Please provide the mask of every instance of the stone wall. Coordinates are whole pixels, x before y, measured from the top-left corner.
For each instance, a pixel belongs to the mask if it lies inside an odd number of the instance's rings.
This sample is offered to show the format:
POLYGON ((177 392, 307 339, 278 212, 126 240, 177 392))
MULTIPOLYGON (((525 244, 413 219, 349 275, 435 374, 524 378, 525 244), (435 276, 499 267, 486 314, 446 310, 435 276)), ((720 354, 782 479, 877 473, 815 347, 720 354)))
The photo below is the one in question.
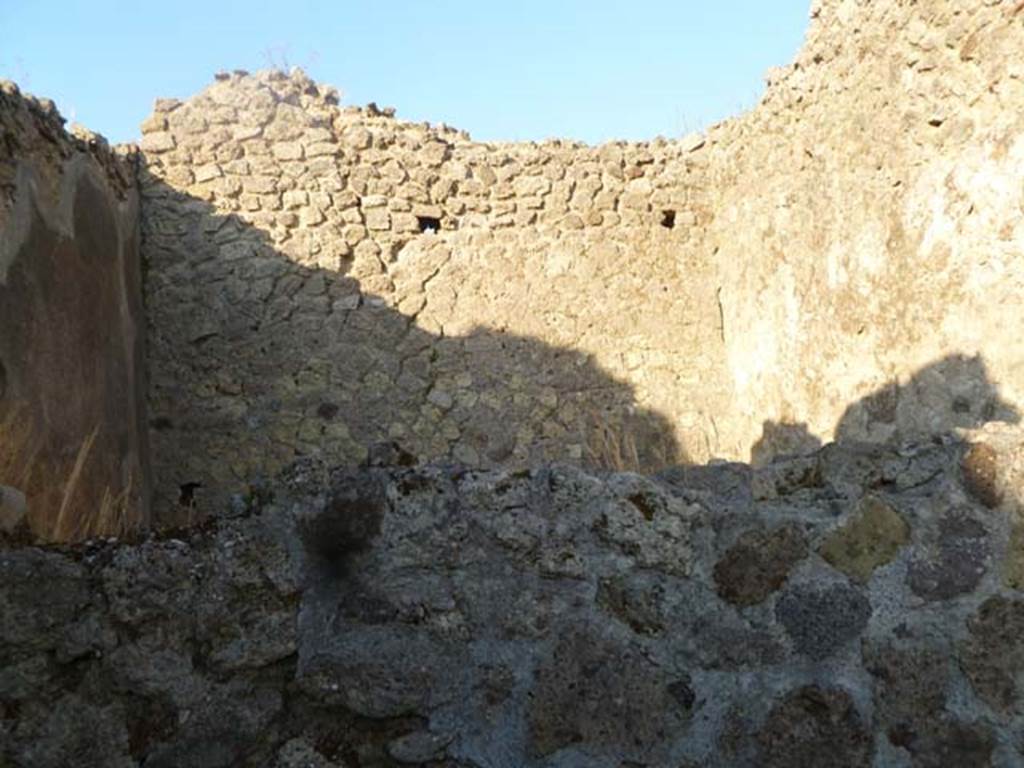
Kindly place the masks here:
POLYGON ((253 476, 273 474, 297 455, 321 454, 328 461, 362 462, 373 445, 388 440, 416 459, 452 457, 472 466, 517 465, 558 460, 650 468, 715 454, 714 415, 727 411, 727 388, 712 267, 694 249, 705 214, 699 152, 678 142, 586 147, 562 142, 508 146, 480 144, 448 129, 401 122, 374 109, 339 109, 334 94, 298 74, 229 75, 186 103, 161 102, 144 127, 143 219, 151 338, 153 440, 163 502, 224 504, 224 490, 240 491, 253 476))
POLYGON ((22 96, 12 83, 0 83, 0 496, 4 533, 9 533, 26 501, 30 524, 37 535, 65 538, 121 531, 147 521, 149 488, 147 434, 144 412, 143 347, 145 341, 139 254, 139 211, 133 159, 112 152, 101 138, 80 128, 68 135, 52 102, 22 96))
POLYGON ((986 1, 870 2, 832 0, 814 3, 808 40, 792 64, 769 73, 770 86, 760 107, 742 118, 721 125, 709 138, 710 210, 706 249, 716 255, 734 406, 729 417, 736 435, 748 437, 766 431, 769 443, 779 424, 798 425, 823 438, 903 439, 1010 416, 1008 405, 1024 403, 1024 341, 1019 320, 1024 284, 1024 185, 1024 67, 1018 54, 1024 44, 1024 13, 1019 3, 986 1), (954 352, 960 361, 935 365, 954 352), (886 396, 864 399, 877 390, 886 396), (911 378, 924 388, 907 387, 911 378))
POLYGON ((200 766, 545 768, 696 767, 836 768, 1020 765, 1024 722, 1024 567, 1020 489, 1024 483, 1024 435, 1018 430, 989 431, 909 450, 840 444, 759 470, 737 464, 673 469, 654 480, 629 473, 597 477, 569 467, 528 471, 400 468, 330 472, 310 461, 293 468, 260 504, 205 531, 195 529, 128 545, 94 544, 68 551, 27 549, 0 551, 0 761, 35 768, 200 766))
POLYGON ((303 454, 355 464, 383 440, 407 460, 451 457, 474 466, 521 465, 550 460, 644 469, 714 457, 765 460, 834 438, 909 439, 1014 417, 1024 394, 1024 342, 1014 323, 1024 276, 1021 259, 1022 85, 1016 52, 1024 43, 1023 15, 1009 2, 866 3, 830 0, 815 4, 806 45, 791 66, 771 72, 764 100, 752 112, 682 140, 589 147, 571 143, 484 144, 445 127, 400 122, 389 109, 338 107, 336 93, 297 73, 227 74, 188 102, 162 101, 144 127, 144 250, 150 269, 153 439, 162 508, 188 514, 197 506, 219 511, 232 494, 303 454))

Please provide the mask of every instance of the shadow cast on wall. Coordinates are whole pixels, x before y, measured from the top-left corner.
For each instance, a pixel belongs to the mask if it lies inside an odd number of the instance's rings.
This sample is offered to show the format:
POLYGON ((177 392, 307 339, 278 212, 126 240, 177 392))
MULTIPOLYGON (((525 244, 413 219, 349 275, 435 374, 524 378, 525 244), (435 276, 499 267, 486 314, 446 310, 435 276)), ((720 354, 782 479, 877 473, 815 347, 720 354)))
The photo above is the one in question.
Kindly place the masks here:
MULTIPOLYGON (((951 434, 957 429, 973 429, 993 421, 1017 423, 1021 415, 1016 407, 1003 399, 995 383, 991 379, 981 355, 952 354, 918 369, 904 385, 894 381, 847 407, 834 429, 834 441, 872 443, 918 441, 951 434)), ((806 423, 778 422, 768 420, 763 423, 761 436, 751 448, 751 463, 756 466, 766 465, 776 458, 810 453, 822 446, 822 440, 809 431, 806 423)))
MULTIPOLYGON (((372 276, 373 291, 364 290, 365 270, 351 278, 352 257, 337 257, 335 270, 300 262, 274 245, 272 235, 236 214, 226 214, 144 172, 143 252, 152 266, 146 281, 150 358, 150 422, 156 492, 156 520, 167 525, 188 522, 198 514, 217 514, 298 458, 315 455, 334 465, 450 459, 471 467, 522 466, 557 460, 604 468, 652 471, 689 461, 672 422, 661 413, 638 405, 634 388, 602 368, 586 353, 480 325, 460 335, 427 331, 416 323, 422 304, 395 309, 386 296, 393 266, 403 257, 402 245, 380 255, 380 273, 372 276)), ((935 435, 1000 419, 1016 420, 1018 411, 1002 400, 980 357, 952 355, 922 368, 904 384, 892 383, 847 408, 835 431, 836 440, 879 442, 935 435)), ((752 464, 764 464, 776 456, 809 452, 822 444, 803 424, 768 422, 752 450, 752 464)), ((424 234, 431 242, 443 244, 443 235, 424 234)))
MULTIPOLYGON (((688 460, 665 416, 638 406, 633 387, 604 370, 587 353, 480 326, 465 334, 431 333, 417 326, 416 315, 398 311, 347 274, 352 261, 340 257, 338 270, 303 265, 275 248, 268 234, 235 214, 218 213, 214 207, 150 177, 144 186, 143 251, 151 268, 145 281, 150 348, 150 421, 156 493, 155 518, 165 524, 184 523, 242 501, 247 490, 302 456, 316 455, 333 464, 451 459, 470 466, 523 466, 542 461, 564 461, 591 466, 649 471, 688 460)), ((383 283, 398 253, 380 255, 383 283)))

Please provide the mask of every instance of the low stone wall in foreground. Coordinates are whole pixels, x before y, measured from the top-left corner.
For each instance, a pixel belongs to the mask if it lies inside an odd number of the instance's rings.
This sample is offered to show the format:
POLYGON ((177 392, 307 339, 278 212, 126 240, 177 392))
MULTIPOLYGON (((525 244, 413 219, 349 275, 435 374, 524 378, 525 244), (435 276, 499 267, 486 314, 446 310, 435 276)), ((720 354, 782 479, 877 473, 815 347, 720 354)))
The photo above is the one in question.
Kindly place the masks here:
POLYGON ((0 740, 4 766, 479 766, 1001 766, 1018 765, 1024 716, 1024 566, 1018 502, 1007 489, 1020 486, 1024 439, 1018 430, 989 428, 985 433, 901 447, 834 445, 755 470, 739 463, 676 469, 652 479, 630 474, 590 475, 576 468, 470 471, 451 466, 330 471, 311 464, 297 465, 244 513, 209 528, 132 544, 96 543, 74 549, 21 548, 0 553, 0 740))

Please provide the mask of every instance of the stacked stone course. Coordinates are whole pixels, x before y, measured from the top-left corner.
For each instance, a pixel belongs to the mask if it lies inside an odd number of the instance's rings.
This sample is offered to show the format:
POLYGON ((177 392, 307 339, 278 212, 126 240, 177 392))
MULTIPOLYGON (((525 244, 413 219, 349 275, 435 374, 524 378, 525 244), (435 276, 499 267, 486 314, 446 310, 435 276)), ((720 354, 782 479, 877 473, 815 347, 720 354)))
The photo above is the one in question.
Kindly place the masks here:
MULTIPOLYGON (((702 204, 700 155, 675 142, 591 147, 565 142, 519 145, 481 145, 452 130, 403 122, 370 110, 340 109, 333 95, 298 72, 230 76, 184 104, 163 101, 143 127, 144 240, 150 275, 147 299, 154 335, 152 409, 158 428, 153 437, 165 504, 172 505, 184 483, 239 493, 253 477, 272 474, 297 456, 320 452, 331 461, 359 463, 372 445, 389 439, 420 459, 454 458, 472 465, 593 460, 595 432, 635 432, 640 464, 650 467, 708 455, 717 448, 705 439, 716 396, 702 391, 720 363, 711 283, 690 244, 699 239, 702 204)), ((223 492, 206 493, 212 505, 224 504, 223 492)))
POLYGON ((319 453, 331 460, 355 464, 382 440, 421 460, 453 458, 478 467, 555 460, 644 468, 716 457, 763 460, 835 437, 880 441, 917 438, 1009 416, 1024 396, 1024 336, 1007 329, 1006 313, 1024 288, 1019 252, 1024 158, 1021 118, 1021 15, 1005 2, 860 5, 852 0, 816 4, 806 45, 791 66, 771 71, 762 104, 747 114, 684 140, 590 146, 569 142, 488 145, 449 128, 397 121, 391 111, 337 106, 337 94, 297 73, 230 74, 188 102, 162 101, 144 127, 143 213, 153 347, 151 400, 160 492, 166 508, 185 484, 201 486, 204 503, 221 510, 230 494, 297 457, 319 453))

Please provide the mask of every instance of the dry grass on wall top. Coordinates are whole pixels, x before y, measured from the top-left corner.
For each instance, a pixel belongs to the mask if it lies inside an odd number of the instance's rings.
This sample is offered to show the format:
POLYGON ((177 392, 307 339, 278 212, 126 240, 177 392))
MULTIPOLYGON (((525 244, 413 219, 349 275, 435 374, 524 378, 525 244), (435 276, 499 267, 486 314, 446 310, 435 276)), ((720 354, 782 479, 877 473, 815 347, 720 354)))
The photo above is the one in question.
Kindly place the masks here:
POLYGON ((26 409, 15 406, 0 415, 0 485, 7 485, 22 491, 28 500, 28 523, 35 536, 54 541, 76 541, 103 536, 124 537, 139 527, 140 517, 135 497, 136 479, 130 476, 122 489, 116 490, 106 487, 99 499, 93 498, 83 480, 89 473, 91 462, 99 460, 94 448, 100 433, 98 427, 85 437, 74 452, 72 459, 53 459, 44 449, 44 442, 26 409))

